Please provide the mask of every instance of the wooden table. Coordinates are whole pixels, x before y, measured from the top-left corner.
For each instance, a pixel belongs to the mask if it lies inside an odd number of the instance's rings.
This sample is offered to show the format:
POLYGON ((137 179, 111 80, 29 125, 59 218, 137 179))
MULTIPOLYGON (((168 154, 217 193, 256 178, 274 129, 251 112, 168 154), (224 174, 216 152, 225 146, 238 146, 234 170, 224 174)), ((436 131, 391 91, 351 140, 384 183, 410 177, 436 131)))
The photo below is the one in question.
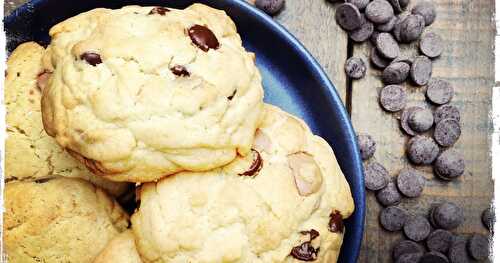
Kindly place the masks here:
MULTIPOLYGON (((491 105, 492 88, 494 84, 494 64, 493 49, 495 30, 492 18, 494 10, 494 0, 434 0, 437 6, 438 16, 436 22, 426 31, 433 31, 441 35, 445 41, 445 53, 433 63, 434 68, 433 76, 448 80, 453 84, 456 94, 452 103, 460 108, 462 116, 462 135, 455 147, 466 156, 466 173, 456 182, 444 183, 435 179, 431 167, 416 167, 425 174, 427 181, 423 196, 417 199, 405 199, 402 204, 411 212, 424 215, 431 204, 444 200, 449 200, 461 205, 465 210, 466 216, 465 223, 454 232, 461 233, 487 233, 480 220, 481 211, 489 206, 493 195, 493 183, 491 178, 490 137, 492 126, 489 116, 491 105)), ((297 37, 320 63, 336 86, 350 114, 356 131, 371 134, 377 142, 378 148, 374 158, 386 167, 392 176, 396 176, 400 169, 409 165, 404 153, 404 146, 408 138, 400 131, 397 116, 382 111, 378 104, 378 93, 382 86, 379 77, 380 71, 369 68, 366 78, 353 82, 347 81, 343 69, 346 58, 354 55, 366 59, 371 48, 370 44, 353 44, 335 22, 335 6, 323 0, 288 0, 284 11, 275 18, 297 37)), ((390 262, 390 253, 392 245, 404 236, 400 233, 390 233, 382 230, 378 223, 378 215, 381 208, 372 193, 367 193, 367 206, 366 229, 359 262, 390 262)), ((423 89, 407 85, 411 105, 425 103, 423 89)), ((5 0, 5 12, 9 13, 24 0, 5 0)), ((410 55, 416 54, 413 46, 403 46, 403 53, 410 55)), ((413 4, 421 0, 412 0, 413 4)))

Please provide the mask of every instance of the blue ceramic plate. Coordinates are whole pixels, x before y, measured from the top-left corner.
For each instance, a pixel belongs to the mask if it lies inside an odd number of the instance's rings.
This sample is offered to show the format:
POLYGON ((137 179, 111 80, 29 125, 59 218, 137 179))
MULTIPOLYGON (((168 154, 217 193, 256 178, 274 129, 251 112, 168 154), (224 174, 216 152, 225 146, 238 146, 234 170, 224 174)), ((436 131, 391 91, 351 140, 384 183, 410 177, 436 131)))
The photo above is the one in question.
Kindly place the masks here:
POLYGON ((36 0, 24 5, 5 18, 5 27, 8 38, 8 50, 11 51, 20 43, 33 40, 46 45, 49 40, 48 29, 56 23, 85 11, 98 7, 115 8, 133 4, 154 6, 160 5, 183 9, 194 2, 200 2, 225 11, 235 22, 247 49, 256 53, 257 64, 262 73, 266 102, 276 105, 305 120, 314 132, 327 140, 333 148, 342 169, 351 187, 356 207, 355 212, 346 223, 346 232, 339 262, 356 262, 362 239, 364 226, 365 194, 362 170, 362 164, 355 141, 355 136, 347 113, 333 85, 319 65, 307 51, 291 34, 265 14, 241 0, 130 0, 85 0, 79 1, 36 0))

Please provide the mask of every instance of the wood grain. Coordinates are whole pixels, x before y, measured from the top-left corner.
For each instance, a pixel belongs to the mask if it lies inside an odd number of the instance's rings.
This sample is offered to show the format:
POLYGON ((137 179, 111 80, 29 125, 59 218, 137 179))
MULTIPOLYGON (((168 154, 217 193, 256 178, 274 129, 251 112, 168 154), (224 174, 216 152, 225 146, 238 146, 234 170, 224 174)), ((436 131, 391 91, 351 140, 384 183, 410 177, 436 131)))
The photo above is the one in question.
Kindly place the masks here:
MULTIPOLYGON (((488 0, 462 1, 436 0, 438 19, 426 32, 432 31, 441 35, 445 41, 445 53, 433 62, 433 76, 450 81, 454 87, 456 92, 452 103, 460 109, 462 118, 462 136, 454 148, 465 154, 466 166, 465 175, 456 182, 446 183, 435 178, 430 167, 417 167, 426 177, 426 187, 422 197, 415 199, 405 199, 401 205, 414 214, 426 214, 431 204, 446 200, 452 201, 465 208, 466 222, 455 232, 460 233, 487 232, 481 223, 480 216, 481 212, 490 205, 493 193, 493 186, 491 176, 490 143, 491 125, 489 115, 491 104, 491 94, 494 83, 494 75, 492 46, 494 37, 494 26, 491 20, 494 3, 488 0)), ((374 159, 383 164, 394 178, 403 167, 410 165, 405 156, 405 145, 408 139, 399 128, 398 114, 385 113, 379 106, 378 95, 382 86, 380 79, 380 72, 370 67, 365 78, 359 81, 354 81, 352 87, 352 119, 355 129, 359 132, 371 134, 377 142, 377 151, 374 159)), ((368 193, 366 227, 362 251, 358 262, 391 262, 391 249, 396 241, 403 238, 402 233, 390 233, 381 229, 377 220, 381 209, 373 193, 368 193)), ((424 93, 425 87, 406 86, 409 97, 409 105, 421 105, 433 108, 426 103, 424 93)), ((355 45, 353 55, 368 59, 372 45, 367 43, 362 45, 355 45)), ((417 54, 415 44, 402 46, 404 54, 412 56, 417 54)))

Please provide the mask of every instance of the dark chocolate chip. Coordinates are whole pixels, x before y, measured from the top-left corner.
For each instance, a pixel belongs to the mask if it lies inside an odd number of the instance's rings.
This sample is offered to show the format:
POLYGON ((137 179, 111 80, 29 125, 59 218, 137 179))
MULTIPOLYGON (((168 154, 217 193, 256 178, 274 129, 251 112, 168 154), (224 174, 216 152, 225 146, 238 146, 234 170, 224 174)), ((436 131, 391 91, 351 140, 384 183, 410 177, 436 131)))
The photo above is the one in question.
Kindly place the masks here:
POLYGON ((460 123, 453 119, 445 119, 437 123, 434 132, 434 138, 438 144, 444 147, 448 147, 454 144, 459 138, 461 134, 461 130, 460 123))
POLYGON ((412 168, 403 168, 400 172, 397 178, 397 186, 400 192, 407 197, 414 198, 420 196, 423 191, 425 184, 425 178, 416 170, 412 168))
POLYGON ((361 157, 363 160, 367 160, 371 158, 374 154, 376 150, 376 144, 372 137, 370 135, 366 134, 360 134, 357 136, 357 140, 360 151, 361 157))
POLYGON ((401 14, 396 17, 396 19, 395 24, 393 29, 392 32, 395 38, 398 42, 402 42, 401 37, 401 31, 403 23, 403 22, 408 16, 405 14, 401 14))
POLYGON ((338 24, 345 30, 349 31, 354 30, 362 26, 362 16, 359 10, 355 5, 349 3, 345 3, 343 4, 342 4, 337 7, 335 17, 338 24))
POLYGON ((430 234, 426 240, 426 244, 429 250, 431 251, 435 251, 446 254, 448 251, 453 239, 453 234, 450 232, 446 230, 440 229, 436 229, 438 230, 435 230, 430 234))
POLYGON ((393 206, 398 204, 401 202, 402 196, 399 192, 395 183, 391 181, 386 187, 382 189, 377 192, 376 197, 379 203, 384 206, 393 206))
MULTIPOLYGON (((401 42, 408 43, 412 42, 418 39, 421 35, 425 27, 425 22, 423 17, 419 15, 407 15, 401 22, 399 30, 399 39, 401 42)), ((398 38, 398 36, 395 37, 398 38)))
POLYGON ((416 132, 420 133, 424 132, 428 130, 432 127, 434 123, 434 119, 432 111, 429 109, 417 109, 410 114, 408 121, 409 126, 416 132))
POLYGON ((214 34, 210 29, 204 26, 200 25, 195 25, 191 27, 190 27, 188 31, 188 33, 193 43, 202 50, 206 52, 210 49, 218 49, 219 47, 220 46, 216 36, 214 34))
POLYGON ((373 48, 371 52, 370 58, 373 65, 378 68, 381 69, 385 68, 386 67, 390 64, 391 61, 390 60, 385 58, 380 54, 376 48, 373 48))
POLYGON ((406 8, 408 5, 410 0, 399 0, 399 3, 402 9, 406 9, 406 8))
POLYGON ((374 26, 373 23, 367 20, 366 19, 364 15, 362 15, 362 23, 360 27, 354 30, 348 32, 350 38, 354 41, 360 43, 365 41, 370 38, 374 30, 374 26))
POLYGON ((453 119, 457 121, 458 122, 460 122, 460 112, 458 108, 456 106, 447 104, 449 105, 444 105, 437 107, 434 113, 434 120, 436 124, 445 119, 453 119))
POLYGON ((394 15, 394 11, 391 5, 385 0, 373 0, 366 6, 365 10, 365 14, 369 20, 376 24, 383 24, 389 21, 394 15))
POLYGON ((235 89, 230 96, 227 97, 227 99, 231 101, 233 99, 237 92, 237 90, 235 89))
POLYGON ((400 84, 404 82, 407 78, 409 74, 410 69, 410 65, 404 62, 392 62, 390 65, 385 68, 382 74, 382 81, 386 84, 400 84))
POLYGON ((444 229, 449 230, 456 228, 464 221, 464 213, 462 208, 455 204, 450 202, 445 202, 433 208, 432 213, 433 221, 437 227, 444 229))
POLYGON ((370 0, 346 0, 347 3, 350 3, 354 5, 360 10, 366 9, 364 8, 369 4, 370 0))
POLYGON ((43 184, 48 182, 53 179, 55 178, 43 178, 35 180, 35 183, 39 184, 43 184))
POLYGON ((411 136, 415 136, 417 133, 411 129, 411 128, 409 125, 409 118, 413 112, 419 109, 423 109, 422 108, 417 106, 413 106, 411 107, 405 108, 401 115, 400 119, 400 123, 401 127, 407 134, 411 136))
POLYGON ((481 219, 483 224, 488 230, 492 231, 495 219, 494 212, 492 208, 491 207, 484 210, 481 216, 481 219))
POLYGON ((269 15, 275 15, 279 13, 283 8, 285 4, 285 0, 256 0, 255 2, 255 6, 269 15))
POLYGON ((404 10, 403 9, 400 4, 399 0, 388 0, 388 2, 392 5, 394 12, 399 13, 400 13, 404 10))
POLYGON ((432 73, 432 63, 430 59, 424 56, 419 56, 414 59, 414 60, 411 66, 410 75, 414 83, 420 86, 426 85, 429 81, 431 77, 432 73))
POLYGON ((454 94, 454 90, 450 83, 447 81, 441 79, 431 78, 427 85, 426 96, 428 100, 436 104, 441 105, 450 102, 454 94))
POLYGON ((251 151, 253 156, 253 160, 252 163, 249 168, 245 172, 237 174, 240 176, 250 176, 255 177, 263 167, 263 162, 260 154, 257 150, 253 149, 251 151))
POLYGON ((376 29, 379 31, 384 32, 391 32, 393 30, 397 20, 397 17, 395 16, 393 16, 389 21, 383 24, 381 24, 377 25, 376 29))
POLYGON ((449 261, 447 257, 443 254, 439 252, 435 251, 431 251, 424 254, 419 263, 449 263, 449 261))
POLYGON ((395 263, 419 263, 423 255, 423 253, 412 253, 410 254, 404 254, 400 256, 400 257, 396 259, 395 263))
POLYGON ((412 14, 422 16, 424 19, 426 27, 427 26, 431 25, 435 20, 437 15, 435 7, 433 3, 429 1, 422 1, 415 5, 411 11, 412 14))
POLYGON ((383 32, 383 33, 378 34, 376 41, 376 47, 380 54, 387 59, 394 59, 400 55, 400 51, 399 46, 397 42, 391 34, 383 32))
POLYGON ((413 241, 409 240, 402 240, 393 247, 392 253, 393 259, 397 259, 403 255, 406 254, 422 254, 425 252, 425 248, 421 245, 413 241))
POLYGON ((173 74, 179 76, 186 76, 186 77, 190 76, 190 74, 184 66, 178 65, 176 65, 170 69, 173 74))
POLYGON ((314 229, 312 229, 308 231, 301 231, 300 233, 304 235, 309 235, 310 237, 309 241, 310 240, 311 241, 318 237, 320 235, 318 231, 314 229))
POLYGON ((381 90, 379 98, 380 105, 387 111, 391 112, 395 112, 399 111, 405 107, 406 103, 406 93, 402 86, 398 85, 388 85, 381 90))
POLYGON ((380 223, 384 229, 385 229, 392 232, 401 230, 405 224, 408 219, 409 216, 406 210, 400 208, 395 206, 385 207, 380 213, 379 218, 380 223))
POLYGON ((359 79, 364 77, 366 73, 366 67, 365 63, 361 58, 355 57, 350 57, 346 62, 344 67, 345 73, 346 73, 348 77, 355 79, 359 79))
POLYGON ((472 262, 469 257, 466 246, 467 246, 467 240, 465 237, 461 236, 455 236, 452 241, 452 243, 449 249, 448 253, 448 257, 451 263, 468 263, 472 262))
POLYGON ((343 233, 344 229, 343 219, 342 216, 338 210, 336 210, 330 214, 330 218, 328 226, 329 231, 333 233, 343 233))
POLYGON ((306 241, 300 245, 292 248, 290 255, 295 258, 302 261, 313 261, 317 259, 317 255, 319 251, 319 246, 318 248, 314 248, 311 243, 311 241, 306 241))
POLYGON ((435 58, 440 56, 443 51, 444 47, 443 46, 443 42, 442 38, 438 35, 432 32, 431 32, 424 35, 423 36, 420 40, 419 44, 419 48, 422 53, 430 58, 435 58))
POLYGON ((157 14, 163 16, 168 12, 169 12, 171 11, 167 8, 163 7, 154 7, 149 13, 149 15, 153 15, 157 14))
POLYGON ((379 190, 383 188, 388 184, 389 180, 389 174, 388 172, 380 163, 376 162, 372 162, 369 164, 365 165, 364 169, 365 177, 365 187, 369 190, 375 191, 379 190))
POLYGON ((411 139, 408 143, 407 154, 410 161, 415 164, 420 165, 428 165, 434 162, 437 157, 439 153, 439 147, 432 138, 425 136, 418 135, 411 139))
POLYGON ((470 256, 476 260, 485 260, 488 258, 490 249, 490 245, 489 238, 483 235, 477 234, 473 234, 469 239, 467 243, 467 248, 470 256))
POLYGON ((374 46, 376 43, 376 39, 381 32, 375 29, 370 37, 370 41, 374 46))
POLYGON ((95 66, 102 63, 102 61, 100 55, 94 52, 84 52, 84 53, 80 55, 80 59, 84 60, 89 64, 93 66, 95 66))
POLYGON ((434 165, 434 170, 437 176, 445 180, 453 180, 459 177, 464 173, 465 167, 465 162, 463 156, 457 151, 452 149, 448 149, 440 154, 436 161, 434 165))
POLYGON ((410 217, 405 223, 403 228, 405 236, 407 237, 411 240, 418 242, 425 240, 428 236, 430 234, 431 228, 429 221, 425 217, 418 215, 416 216, 410 217))
POLYGON ((402 62, 403 62, 411 66, 413 62, 409 57, 402 55, 398 57, 391 62, 391 63, 402 62))

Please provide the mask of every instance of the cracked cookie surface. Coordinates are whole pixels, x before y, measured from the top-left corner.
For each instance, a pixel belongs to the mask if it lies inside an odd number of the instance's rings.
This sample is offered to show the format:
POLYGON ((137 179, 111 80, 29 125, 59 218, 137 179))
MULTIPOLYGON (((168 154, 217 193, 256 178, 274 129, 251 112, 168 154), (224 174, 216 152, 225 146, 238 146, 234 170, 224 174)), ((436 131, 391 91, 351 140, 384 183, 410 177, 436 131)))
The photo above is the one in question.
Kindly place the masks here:
POLYGON ((35 180, 59 176, 70 177, 76 177, 88 180, 106 190, 112 195, 117 196, 125 192, 128 188, 127 184, 109 181, 93 174, 83 165, 76 161, 59 146, 54 139, 46 134, 43 128, 40 103, 41 99, 41 91, 37 85, 37 80, 43 71, 42 67, 43 47, 33 42, 27 42, 17 47, 10 56, 7 62, 7 73, 5 81, 5 95, 7 132, 5 160, 5 181, 22 180, 35 180))
POLYGON ((199 4, 194 4, 183 10, 166 8, 130 6, 115 10, 97 9, 80 14, 54 26, 50 31, 52 39, 44 59, 44 68, 52 73, 43 94, 42 107, 45 130, 57 140, 60 145, 73 151, 73 155, 84 163, 95 173, 116 181, 148 182, 181 171, 205 171, 222 166, 232 161, 238 155, 248 155, 261 112, 263 93, 260 74, 255 65, 255 55, 244 50, 234 23, 224 12, 199 4))
POLYGON ((144 262, 301 262, 297 259, 313 259, 317 262, 336 262, 342 242, 344 228, 341 220, 351 215, 354 205, 349 187, 328 143, 318 136, 314 136, 304 122, 271 105, 265 105, 263 120, 256 133, 252 154, 246 157, 239 157, 227 166, 204 173, 184 172, 167 177, 156 183, 143 184, 139 190, 140 204, 138 211, 132 216, 132 225, 138 250, 144 262))
POLYGON ((104 191, 81 179, 65 178, 61 177, 35 182, 18 181, 7 183, 5 189, 5 208, 3 230, 4 245, 9 262, 15 263, 44 262, 92 262, 97 255, 111 239, 127 228, 128 224, 128 217, 116 202, 111 199, 104 191))

